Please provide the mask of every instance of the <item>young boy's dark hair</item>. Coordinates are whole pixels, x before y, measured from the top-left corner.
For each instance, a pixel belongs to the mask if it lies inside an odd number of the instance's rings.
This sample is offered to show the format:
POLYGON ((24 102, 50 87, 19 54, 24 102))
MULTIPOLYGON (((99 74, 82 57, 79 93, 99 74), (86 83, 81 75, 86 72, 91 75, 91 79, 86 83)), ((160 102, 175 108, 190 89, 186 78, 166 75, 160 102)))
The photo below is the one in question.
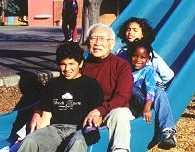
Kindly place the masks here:
POLYGON ((145 49, 149 55, 151 55, 150 61, 151 59, 151 62, 154 57, 153 49, 151 45, 145 41, 141 40, 137 40, 132 44, 131 45, 128 49, 128 54, 131 60, 132 56, 136 50, 136 49, 141 47, 145 48, 145 49))
POLYGON ((56 61, 58 65, 63 59, 67 58, 74 59, 80 64, 83 60, 83 50, 79 45, 78 43, 72 42, 66 42, 63 44, 59 45, 56 51, 56 61))

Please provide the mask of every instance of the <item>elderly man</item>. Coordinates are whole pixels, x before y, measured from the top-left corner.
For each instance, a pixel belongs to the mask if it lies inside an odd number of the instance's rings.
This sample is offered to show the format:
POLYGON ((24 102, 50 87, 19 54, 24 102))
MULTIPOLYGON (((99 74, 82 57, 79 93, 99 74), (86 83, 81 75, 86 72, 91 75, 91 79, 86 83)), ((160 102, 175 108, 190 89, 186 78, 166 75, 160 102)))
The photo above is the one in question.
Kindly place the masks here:
MULTIPOLYGON (((132 115, 129 109, 129 102, 131 98, 133 80, 130 66, 127 62, 120 58, 110 53, 111 52, 115 43, 115 35, 113 31, 110 27, 103 24, 96 24, 89 28, 87 44, 89 51, 89 55, 84 65, 83 69, 83 74, 93 78, 97 80, 102 88, 104 97, 104 99, 101 104, 94 109, 95 110, 90 111, 84 121, 84 126, 100 126, 101 124, 98 118, 103 118, 103 122, 102 124, 107 126, 109 130, 109 136, 110 144, 109 150, 113 152, 125 152, 129 151, 130 143, 130 133, 123 130, 130 130, 129 121, 132 115)), ((65 151, 77 152, 80 151, 87 151, 87 145, 84 139, 83 135, 78 133, 77 137, 73 137, 70 143, 65 151)))

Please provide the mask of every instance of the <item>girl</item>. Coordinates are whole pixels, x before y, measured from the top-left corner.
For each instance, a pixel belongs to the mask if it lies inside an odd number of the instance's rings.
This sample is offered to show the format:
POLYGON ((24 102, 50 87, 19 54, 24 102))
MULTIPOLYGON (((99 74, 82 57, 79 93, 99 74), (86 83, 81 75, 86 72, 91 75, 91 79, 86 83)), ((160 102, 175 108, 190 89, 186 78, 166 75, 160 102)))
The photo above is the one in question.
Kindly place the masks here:
POLYGON ((153 52, 151 46, 145 42, 141 41, 138 41, 134 43, 130 52, 128 52, 133 71, 134 84, 133 91, 133 100, 132 100, 130 108, 134 115, 137 116, 142 115, 148 124, 151 120, 151 115, 152 117, 151 108, 153 107, 155 111, 159 129, 160 129, 160 137, 159 146, 166 149, 168 148, 175 147, 176 145, 175 132, 176 134, 175 126, 168 98, 166 92, 160 88, 156 85, 155 77, 157 74, 153 67, 152 66, 147 64, 147 62, 151 60, 150 55, 153 52))
MULTIPOLYGON (((127 60, 128 60, 128 56, 127 49, 131 50, 132 45, 138 40, 141 40, 150 44, 154 41, 155 37, 155 33, 151 26, 149 25, 145 19, 132 17, 129 20, 125 22, 120 31, 120 36, 124 41, 127 45, 119 50, 118 49, 117 55, 127 60)), ((148 62, 147 63, 147 64, 152 65, 157 73, 155 79, 159 87, 160 86, 162 88, 166 88, 167 87, 167 83, 174 77, 174 73, 169 67, 163 59, 155 52, 154 51, 153 55, 149 54, 151 55, 149 56, 153 56, 153 60, 148 62)))

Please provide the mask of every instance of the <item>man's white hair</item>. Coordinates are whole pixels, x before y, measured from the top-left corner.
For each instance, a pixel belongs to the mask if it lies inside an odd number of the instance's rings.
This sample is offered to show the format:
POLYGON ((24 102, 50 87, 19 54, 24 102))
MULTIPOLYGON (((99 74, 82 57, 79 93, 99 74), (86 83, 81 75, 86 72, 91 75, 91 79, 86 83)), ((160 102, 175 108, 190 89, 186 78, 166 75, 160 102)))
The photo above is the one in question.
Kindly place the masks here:
POLYGON ((96 23, 96 24, 91 25, 88 30, 87 33, 86 37, 88 40, 91 34, 92 34, 93 30, 101 28, 102 29, 104 29, 109 32, 108 33, 109 38, 115 41, 115 33, 111 27, 105 24, 100 23, 96 23))

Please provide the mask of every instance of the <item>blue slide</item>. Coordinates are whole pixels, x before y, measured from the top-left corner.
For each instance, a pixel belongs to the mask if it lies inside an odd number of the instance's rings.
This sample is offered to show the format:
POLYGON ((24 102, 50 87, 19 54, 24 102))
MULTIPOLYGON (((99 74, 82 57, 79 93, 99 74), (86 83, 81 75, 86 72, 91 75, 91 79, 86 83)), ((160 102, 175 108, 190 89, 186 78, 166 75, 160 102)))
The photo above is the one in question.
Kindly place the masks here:
MULTIPOLYGON (((159 53, 172 68, 175 72, 176 75, 168 90, 168 94, 173 112, 174 117, 176 122, 179 118, 191 99, 192 95, 195 94, 195 73, 193 69, 195 66, 195 30, 192 25, 195 25, 195 0, 156 0, 152 1, 144 0, 132 0, 126 8, 114 22, 113 21, 112 27, 117 35, 122 24, 129 18, 134 16, 137 17, 146 18, 149 22, 158 32, 155 42, 153 44, 154 50, 159 53)), ((144 152, 148 150, 152 144, 155 137, 155 125, 154 120, 155 115, 153 110, 152 123, 148 125, 142 118, 138 118, 130 122, 131 126, 131 152, 144 152)), ((0 148, 6 145, 9 145, 9 136, 18 113, 18 110, 7 114, 0 115, 0 148)), ((106 152, 108 145, 108 132, 107 128, 101 128, 100 131, 101 139, 98 143, 93 145, 88 148, 88 152, 106 152)), ((120 39, 121 38, 117 37, 117 43, 115 47, 115 51, 121 47, 120 39)))
POLYGON ((114 52, 116 52, 118 48, 120 48, 122 44, 121 45, 121 40, 118 35, 121 25, 131 17, 139 17, 147 19, 152 27, 157 28, 161 25, 161 22, 163 22, 163 18, 166 18, 176 6, 178 3, 177 1, 171 0, 165 1, 161 0, 157 0, 150 2, 147 0, 134 0, 129 3, 129 4, 121 14, 117 18, 112 24, 112 27, 115 32, 117 36, 117 43, 115 47, 114 52))
MULTIPOLYGON (((117 19, 113 22, 112 27, 116 32, 117 35, 120 28, 123 23, 129 18, 133 16, 138 17, 145 18, 150 21, 150 24, 159 31, 155 41, 153 44, 154 50, 159 53, 172 68, 175 72, 176 75, 168 90, 168 94, 175 121, 176 122, 179 118, 188 104, 192 97, 195 92, 195 73, 192 68, 195 66, 195 31, 194 27, 195 23, 195 1, 186 0, 180 1, 172 1, 156 0, 149 3, 147 0, 135 0, 130 2, 126 8, 117 19)), ((148 150, 152 144, 153 140, 155 137, 155 129, 154 118, 153 116, 153 121, 149 126, 145 122, 141 117, 130 122, 131 126, 131 148, 130 146, 132 152, 144 152, 148 150)), ((102 151, 106 152, 106 148, 108 147, 108 132, 105 128, 100 130, 102 139, 98 143, 93 145, 89 147, 88 152, 97 152, 102 151), (106 139, 103 138, 106 136, 106 139)), ((121 47, 120 39, 121 38, 117 37, 117 43, 114 52, 121 47)))
POLYGON ((11 135, 12 126, 16 119, 18 113, 19 112, 16 111, 12 112, 5 114, 0 115, 0 149, 4 147, 5 146, 10 144, 10 141, 8 140, 10 133, 11 135))

